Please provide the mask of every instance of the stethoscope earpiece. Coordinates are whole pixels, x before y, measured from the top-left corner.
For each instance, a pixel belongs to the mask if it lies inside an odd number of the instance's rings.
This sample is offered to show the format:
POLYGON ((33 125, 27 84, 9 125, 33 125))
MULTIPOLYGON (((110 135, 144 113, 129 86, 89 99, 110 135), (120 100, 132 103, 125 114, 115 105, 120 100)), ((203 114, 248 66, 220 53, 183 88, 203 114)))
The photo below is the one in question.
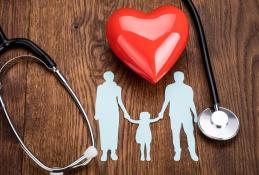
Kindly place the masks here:
POLYGON ((84 153, 84 155, 87 159, 91 159, 97 156, 98 153, 97 150, 94 146, 89 146, 91 147, 88 147, 84 153))
POLYGON ((63 175, 65 173, 61 172, 55 173, 51 172, 50 171, 50 175, 63 175))

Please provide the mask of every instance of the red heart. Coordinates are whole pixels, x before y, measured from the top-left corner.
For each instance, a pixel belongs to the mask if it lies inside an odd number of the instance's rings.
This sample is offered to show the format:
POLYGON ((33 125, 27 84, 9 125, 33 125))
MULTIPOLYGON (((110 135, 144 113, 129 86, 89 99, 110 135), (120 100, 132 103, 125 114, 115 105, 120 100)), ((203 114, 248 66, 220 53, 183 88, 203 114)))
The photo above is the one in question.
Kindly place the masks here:
POLYGON ((110 46, 114 53, 128 66, 142 77, 153 83, 157 82, 166 74, 179 58, 185 47, 188 39, 189 31, 188 21, 184 13, 179 9, 173 6, 161 6, 148 14, 131 9, 125 8, 117 10, 109 17, 106 28, 106 35, 110 46))

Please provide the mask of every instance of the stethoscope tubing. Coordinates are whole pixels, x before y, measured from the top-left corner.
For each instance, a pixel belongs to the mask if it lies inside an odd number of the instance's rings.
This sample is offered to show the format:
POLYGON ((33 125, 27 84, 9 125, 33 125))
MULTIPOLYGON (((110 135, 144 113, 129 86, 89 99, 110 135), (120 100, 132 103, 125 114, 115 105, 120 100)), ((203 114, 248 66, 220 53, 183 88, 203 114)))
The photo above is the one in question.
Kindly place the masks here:
POLYGON ((56 67, 56 64, 48 54, 43 50, 35 43, 32 41, 28 39, 22 38, 18 38, 8 39, 5 35, 1 27, 0 28, 0 55, 2 54, 11 48, 23 48, 31 52, 32 53, 46 65, 49 69, 53 69, 51 68, 56 67))
MULTIPOLYGON (((21 56, 15 57, 6 62, 0 69, 0 81, 5 71, 10 68, 15 64, 19 62, 29 58, 37 60, 44 65, 56 76, 59 81, 70 95, 73 100, 82 114, 85 121, 89 130, 89 132, 92 144, 92 147, 96 147, 95 140, 92 128, 89 120, 85 111, 83 107, 72 88, 70 86, 68 82, 61 72, 55 66, 51 69, 40 59, 37 57, 29 55, 25 55, 21 56)), ((85 153, 80 157, 79 158, 68 165, 64 167, 60 168, 61 167, 55 167, 51 168, 47 166, 38 159, 27 147, 20 137, 18 133, 13 125, 7 110, 3 99, 1 93, 0 96, 0 103, 6 118, 11 128, 22 148, 27 155, 40 167, 46 171, 55 173, 67 171, 87 164, 91 161, 91 157, 90 159, 86 157, 85 153)), ((0 85, 0 89, 3 87, 2 82, 0 85)))
POLYGON ((193 0, 183 0, 183 1, 187 7, 194 22, 197 32, 199 41, 204 64, 205 69, 208 82, 212 98, 214 106, 216 109, 220 102, 217 88, 215 80, 214 75, 211 64, 209 53, 208 49, 205 35, 202 23, 199 15, 195 6, 192 1, 193 0))

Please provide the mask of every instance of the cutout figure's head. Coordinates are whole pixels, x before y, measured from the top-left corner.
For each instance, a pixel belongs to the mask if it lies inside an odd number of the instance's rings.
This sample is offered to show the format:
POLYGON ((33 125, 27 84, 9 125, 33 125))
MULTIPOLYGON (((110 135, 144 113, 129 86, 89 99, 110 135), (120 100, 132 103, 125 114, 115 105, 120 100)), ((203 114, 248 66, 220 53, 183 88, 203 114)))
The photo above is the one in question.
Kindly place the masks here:
POLYGON ((184 73, 179 71, 178 71, 174 73, 174 78, 175 82, 179 82, 180 83, 184 81, 184 73))
POLYGON ((114 80, 114 76, 113 72, 109 71, 108 71, 104 73, 103 76, 105 80, 105 81, 110 82, 112 82, 114 80))
POLYGON ((150 119, 150 114, 147 112, 141 112, 140 115, 140 119, 142 120, 146 120, 150 119))

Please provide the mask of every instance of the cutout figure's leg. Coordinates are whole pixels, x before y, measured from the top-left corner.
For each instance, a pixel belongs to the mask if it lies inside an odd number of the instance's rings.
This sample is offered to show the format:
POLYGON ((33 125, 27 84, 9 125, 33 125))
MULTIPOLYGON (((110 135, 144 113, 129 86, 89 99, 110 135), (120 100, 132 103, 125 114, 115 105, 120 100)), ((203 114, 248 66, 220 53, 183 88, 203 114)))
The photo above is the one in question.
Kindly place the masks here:
POLYGON ((187 138, 189 150, 192 160, 197 161, 198 161, 198 157, 195 151, 195 143, 194 130, 192 120, 192 119, 191 117, 189 121, 185 121, 183 124, 184 130, 187 136, 187 138))
POLYGON ((179 161, 181 157, 181 153, 180 140, 180 134, 181 126, 181 122, 176 118, 177 119, 173 119, 171 123, 171 126, 173 138, 173 142, 175 154, 174 159, 175 161, 179 161))
POLYGON ((116 154, 116 150, 111 150, 111 159, 114 160, 118 160, 118 156, 116 154))
POLYGON ((102 150, 101 162, 102 161, 107 161, 107 154, 108 150, 102 150))
POLYGON ((143 143, 140 144, 141 157, 141 161, 145 161, 145 151, 144 153, 145 149, 145 144, 143 143))
POLYGON ((149 161, 151 160, 150 151, 150 143, 147 143, 146 146, 146 160, 149 161))

